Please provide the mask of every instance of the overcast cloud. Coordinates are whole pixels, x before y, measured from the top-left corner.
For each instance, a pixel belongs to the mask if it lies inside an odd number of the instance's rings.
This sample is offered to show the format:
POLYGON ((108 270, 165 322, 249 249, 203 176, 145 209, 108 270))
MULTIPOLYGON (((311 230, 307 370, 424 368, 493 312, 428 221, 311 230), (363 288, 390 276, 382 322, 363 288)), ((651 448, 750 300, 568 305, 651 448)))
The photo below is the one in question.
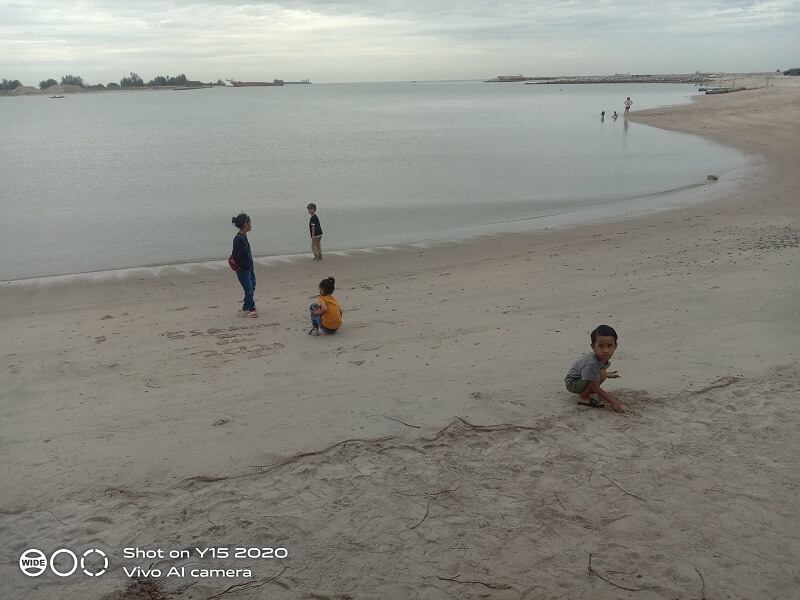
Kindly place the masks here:
POLYGON ((17 79, 28 85, 67 74, 79 75, 88 83, 116 82, 133 70, 147 81, 155 76, 185 74, 191 79, 310 79, 314 82, 467 79, 519 73, 530 75, 770 71, 800 66, 800 0, 695 0, 691 1, 607 0, 522 1, 448 0, 291 0, 263 2, 176 0, 171 1, 27 0, 0 2, 0 78, 17 79))

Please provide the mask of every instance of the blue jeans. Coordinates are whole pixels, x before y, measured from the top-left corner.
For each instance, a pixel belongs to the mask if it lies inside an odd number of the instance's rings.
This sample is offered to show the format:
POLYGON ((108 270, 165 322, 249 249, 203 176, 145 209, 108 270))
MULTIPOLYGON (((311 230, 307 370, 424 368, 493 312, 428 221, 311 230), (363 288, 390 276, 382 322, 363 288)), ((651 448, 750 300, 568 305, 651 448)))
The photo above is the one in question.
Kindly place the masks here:
POLYGON ((322 323, 322 316, 314 314, 313 311, 319 308, 319 304, 313 302, 310 306, 310 311, 311 323, 312 329, 317 328, 327 334, 334 334, 339 329, 330 329, 325 327, 322 323))
POLYGON ((244 297, 242 310, 249 311, 254 311, 256 308, 253 297, 256 285, 256 281, 254 269, 247 270, 243 270, 236 273, 240 283, 244 291, 244 297))

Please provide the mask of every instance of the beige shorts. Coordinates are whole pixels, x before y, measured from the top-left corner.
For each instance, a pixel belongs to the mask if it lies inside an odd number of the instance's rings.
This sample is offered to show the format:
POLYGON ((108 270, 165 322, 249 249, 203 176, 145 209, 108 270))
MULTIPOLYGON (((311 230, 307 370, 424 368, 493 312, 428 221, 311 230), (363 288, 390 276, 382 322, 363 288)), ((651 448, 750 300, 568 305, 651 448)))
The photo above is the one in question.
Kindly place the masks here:
POLYGON ((590 380, 578 379, 576 380, 569 380, 565 381, 566 389, 572 393, 576 394, 580 394, 592 383, 590 380))

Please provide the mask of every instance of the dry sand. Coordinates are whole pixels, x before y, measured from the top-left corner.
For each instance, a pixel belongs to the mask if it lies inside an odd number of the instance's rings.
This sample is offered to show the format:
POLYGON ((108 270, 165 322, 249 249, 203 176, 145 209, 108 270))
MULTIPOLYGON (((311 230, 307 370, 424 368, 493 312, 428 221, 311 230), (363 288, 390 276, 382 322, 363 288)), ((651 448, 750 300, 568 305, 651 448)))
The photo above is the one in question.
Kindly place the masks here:
POLYGON ((693 105, 633 113, 630 121, 700 134, 764 157, 768 172, 722 200, 631 220, 525 235, 498 235, 468 243, 327 255, 323 264, 305 260, 258 268, 258 321, 237 316, 240 288, 226 266, 185 272, 178 267, 112 281, 0 286, 3 481, 0 508, 4 548, 0 565, 0 596, 5 599, 255 598, 554 598, 798 598, 800 594, 800 418, 798 262, 800 255, 800 81, 779 80, 775 87, 703 98, 693 105), (601 322, 615 326, 622 337, 612 364, 623 376, 605 386, 626 405, 627 414, 577 407, 561 381, 570 363, 589 346, 588 332, 601 322), (24 577, 17 564, 21 551, 32 547, 44 550, 100 548, 111 555, 109 571, 100 577, 24 577), (306 336, 307 309, 320 278, 335 275, 346 324, 336 337, 306 336), (130 581, 121 568, 187 566, 186 577, 161 578, 162 595, 122 593, 130 581), (199 558, 193 547, 287 547, 286 560, 199 558), (191 551, 184 560, 125 560, 123 547, 191 551), (191 568, 251 568, 250 578, 191 578, 191 568))

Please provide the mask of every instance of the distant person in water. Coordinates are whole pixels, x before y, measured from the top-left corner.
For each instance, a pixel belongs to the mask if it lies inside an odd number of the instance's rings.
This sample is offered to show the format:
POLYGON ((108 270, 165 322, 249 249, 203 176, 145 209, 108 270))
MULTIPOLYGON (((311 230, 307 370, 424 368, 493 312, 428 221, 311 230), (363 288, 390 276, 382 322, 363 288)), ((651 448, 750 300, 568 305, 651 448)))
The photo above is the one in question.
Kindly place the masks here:
POLYGON ((311 239, 311 247, 313 255, 313 260, 322 260, 321 243, 321 238, 323 234, 318 216, 316 214, 316 204, 310 203, 307 207, 308 213, 311 215, 309 223, 309 228, 311 239))
POLYGON ((624 103, 624 104, 625 109, 623 113, 627 115, 632 104, 633 103, 630 97, 627 97, 625 102, 624 103))
POLYGON ((601 121, 604 121, 605 111, 601 111, 601 121))
MULTIPOLYGON (((247 234, 252 229, 250 217, 246 213, 242 213, 232 218, 232 222, 239 230, 233 241, 233 249, 231 258, 239 269, 236 273, 244 292, 242 311, 247 313, 252 319, 258 316, 254 299, 254 294, 256 283, 252 253, 247 234)), ((231 264, 232 269, 235 264, 231 264)))

